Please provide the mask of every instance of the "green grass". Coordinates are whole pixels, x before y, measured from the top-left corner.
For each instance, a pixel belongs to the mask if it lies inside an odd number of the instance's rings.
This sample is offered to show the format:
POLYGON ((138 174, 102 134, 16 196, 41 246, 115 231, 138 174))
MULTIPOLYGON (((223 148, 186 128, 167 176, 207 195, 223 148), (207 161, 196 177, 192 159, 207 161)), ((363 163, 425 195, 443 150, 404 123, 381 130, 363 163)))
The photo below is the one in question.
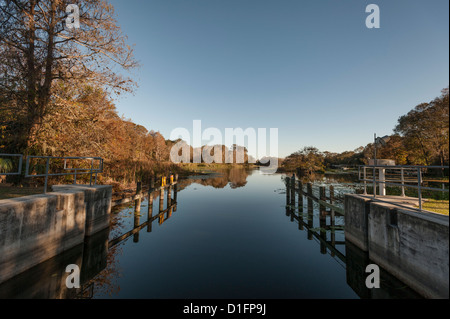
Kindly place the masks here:
MULTIPOLYGON (((440 214, 449 216, 449 192, 433 191, 426 190, 422 192, 422 198, 424 199, 423 208, 425 210, 440 214)), ((401 196, 401 187, 386 187, 387 195, 392 196, 401 196)), ((418 194, 417 190, 407 188, 405 194, 407 197, 411 197, 418 198, 418 194)), ((369 186, 368 185, 367 190, 368 194, 373 194, 373 187, 369 186)), ((416 206, 418 208, 420 207, 416 206)))
POLYGON ((20 197, 32 195, 41 194, 43 193, 43 187, 13 187, 9 185, 4 185, 0 184, 0 200, 5 199, 17 198, 20 197))
MULTIPOLYGON (((423 190, 422 193, 422 198, 427 199, 438 201, 447 201, 448 203, 449 198, 449 194, 448 192, 438 191, 423 190)), ((386 194, 390 196, 401 196, 401 187, 386 186, 386 194)), ((410 188, 406 188, 405 193, 406 197, 413 197, 418 198, 418 191, 415 189, 410 188)), ((367 193, 369 194, 373 194, 373 187, 369 185, 367 187, 367 193)), ((378 192, 378 187, 377 189, 377 194, 378 192)))
POLYGON ((434 212, 440 214, 449 216, 449 201, 447 200, 427 200, 423 205, 423 209, 429 211, 434 212))

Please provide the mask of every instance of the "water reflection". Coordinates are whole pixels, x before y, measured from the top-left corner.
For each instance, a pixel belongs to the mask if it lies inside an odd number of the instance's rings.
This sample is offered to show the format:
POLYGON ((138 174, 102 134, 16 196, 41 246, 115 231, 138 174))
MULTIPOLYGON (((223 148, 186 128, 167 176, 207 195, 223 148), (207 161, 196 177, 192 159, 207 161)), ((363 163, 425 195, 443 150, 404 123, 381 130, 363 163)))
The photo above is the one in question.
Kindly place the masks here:
MULTIPOLYGON (((63 253, 24 272, 0 285, 0 299, 58 299, 89 298, 93 296, 93 286, 91 281, 93 277, 97 276, 105 270, 110 264, 114 263, 115 254, 108 248, 108 242, 109 230, 107 229, 87 238, 86 236, 85 243, 77 246, 63 253), (72 264, 77 265, 80 269, 80 281, 81 287, 77 289, 68 289, 66 285, 66 279, 68 275, 66 272, 66 267, 72 264)), ((98 285, 102 284, 101 277, 97 277, 98 285)), ((109 274, 107 278, 112 278, 109 274)), ((108 287, 112 286, 108 282, 108 287)))
POLYGON ((247 185, 247 178, 255 172, 255 170, 250 169, 243 167, 229 167, 231 168, 216 169, 212 174, 204 176, 196 176, 185 179, 180 181, 180 190, 181 190, 192 184, 199 184, 205 186, 211 186, 217 189, 222 189, 229 185, 232 189, 236 189, 244 187, 247 185))
MULTIPOLYGON (((286 191, 281 185, 282 175, 263 177, 256 172, 241 168, 230 168, 216 173, 210 178, 196 177, 180 181, 177 187, 150 193, 138 208, 131 206, 118 207, 113 216, 111 228, 86 239, 85 243, 16 277, 0 286, 0 298, 41 298, 45 299, 130 297, 137 298, 194 298, 198 297, 223 298, 257 297, 280 298, 419 298, 412 290, 382 270, 381 275, 381 289, 369 290, 364 283, 367 277, 365 270, 370 261, 367 254, 344 239, 344 217, 338 213, 294 192, 286 191), (76 263, 81 269, 81 288, 69 290, 65 286, 65 266, 76 263), (148 272, 170 272, 171 276, 147 276, 148 272), (281 267, 289 274, 289 281, 274 270, 281 267), (213 187, 195 191, 194 184, 213 187), (290 224, 299 224, 293 230, 290 224)), ((336 179, 323 177, 332 184, 337 185, 336 179)), ((317 183, 325 182, 321 178, 317 183)))
MULTIPOLYGON (((371 264, 368 253, 363 251, 345 239, 344 222, 344 216, 315 202, 309 197, 307 197, 307 214, 304 214, 304 205, 303 196, 299 194, 296 202, 295 193, 291 187, 286 189, 286 216, 290 217, 291 222, 297 222, 301 231, 307 230, 307 240, 317 239, 320 253, 324 255, 328 254, 346 269, 347 284, 355 291, 360 298, 367 299, 417 299, 422 298, 421 296, 383 269, 380 268, 380 289, 369 289, 366 285, 366 280, 369 274, 366 271, 366 267, 371 264), (315 227, 318 223, 319 227, 315 227)), ((312 183, 308 183, 308 194, 312 194, 312 183)), ((283 178, 283 181, 287 182, 287 178, 283 178)))

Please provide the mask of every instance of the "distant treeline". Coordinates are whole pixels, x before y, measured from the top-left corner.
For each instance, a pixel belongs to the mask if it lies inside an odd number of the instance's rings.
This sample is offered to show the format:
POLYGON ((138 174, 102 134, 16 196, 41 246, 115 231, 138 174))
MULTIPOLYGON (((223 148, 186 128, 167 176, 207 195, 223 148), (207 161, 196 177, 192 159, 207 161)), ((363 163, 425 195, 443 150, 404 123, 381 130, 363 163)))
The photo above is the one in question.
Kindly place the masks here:
MULTIPOLYGON (((449 165, 449 88, 444 88, 440 96, 428 103, 423 103, 417 106, 407 114, 400 117, 392 135, 384 146, 377 146, 377 158, 390 159, 395 160, 397 165, 449 165)), ((355 150, 341 153, 323 152, 312 146, 306 147, 290 155, 284 159, 280 168, 281 171, 295 171, 299 170, 306 174, 311 174, 315 172, 323 172, 341 165, 355 166, 364 164, 368 164, 368 160, 374 158, 374 142, 355 150)))

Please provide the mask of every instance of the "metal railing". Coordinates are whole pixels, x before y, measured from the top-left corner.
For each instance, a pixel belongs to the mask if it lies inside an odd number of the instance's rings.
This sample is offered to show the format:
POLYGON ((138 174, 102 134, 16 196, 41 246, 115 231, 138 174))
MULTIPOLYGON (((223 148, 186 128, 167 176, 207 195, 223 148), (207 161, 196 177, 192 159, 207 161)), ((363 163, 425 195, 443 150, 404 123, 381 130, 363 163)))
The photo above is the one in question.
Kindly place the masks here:
POLYGON ((6 157, 18 158, 19 159, 18 168, 16 172, 2 172, 0 166, 0 175, 5 176, 14 176, 21 175, 22 171, 22 169, 23 155, 19 154, 0 154, 0 159, 6 157))
POLYGON ((27 156, 26 161, 25 178, 45 177, 44 188, 44 193, 46 193, 48 180, 48 177, 63 176, 74 175, 74 184, 76 184, 77 179, 77 175, 83 175, 90 174, 90 181, 89 183, 91 187, 93 178, 94 176, 94 186, 97 182, 97 176, 99 173, 103 173, 103 159, 99 157, 62 157, 40 156, 27 156), (42 174, 31 174, 30 169, 31 161, 36 159, 41 159, 45 160, 45 172, 42 174), (59 160, 64 162, 63 170, 67 172, 64 173, 50 173, 50 164, 52 160, 59 160), (68 167, 68 161, 74 161, 77 160, 84 160, 90 162, 90 167, 68 167), (94 163, 98 160, 98 166, 94 167, 94 163))
MULTIPOLYGON (((402 166, 372 165, 360 165, 358 172, 360 181, 364 182, 364 195, 367 195, 367 184, 371 182, 373 189, 373 194, 374 198, 386 196, 385 189, 386 186, 396 186, 401 188, 401 197, 406 197, 405 192, 405 188, 412 188, 417 190, 419 206, 419 210, 423 212, 423 190, 436 191, 448 193, 450 191, 444 185, 449 183, 447 175, 447 180, 427 180, 423 178, 424 171, 435 170, 448 170, 450 166, 410 166, 406 165, 402 166), (424 182, 441 183, 443 188, 424 186, 424 182), (377 196, 377 187, 381 188, 377 196), (368 170, 373 175, 368 177, 368 170), (386 174, 387 170, 391 174, 386 174)), ((404 206, 399 204, 395 204, 399 206, 404 206)))

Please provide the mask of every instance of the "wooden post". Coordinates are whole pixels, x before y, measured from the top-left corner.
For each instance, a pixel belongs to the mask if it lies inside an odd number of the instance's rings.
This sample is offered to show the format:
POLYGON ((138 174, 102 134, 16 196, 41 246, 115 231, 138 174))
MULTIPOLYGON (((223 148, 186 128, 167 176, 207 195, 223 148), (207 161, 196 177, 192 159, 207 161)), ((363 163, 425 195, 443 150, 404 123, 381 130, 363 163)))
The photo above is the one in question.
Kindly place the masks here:
POLYGON ((335 196, 334 187, 333 185, 330 185, 329 189, 330 197, 330 204, 333 204, 335 200, 335 196))
POLYGON ((142 188, 142 184, 141 182, 137 182, 136 196, 137 198, 135 200, 135 212, 138 213, 140 212, 141 206, 140 208, 141 204, 142 188))
MULTIPOLYGON (((308 240, 313 240, 313 235, 311 230, 314 226, 313 217, 313 201, 311 197, 308 197, 307 204, 308 202, 308 240)), ((313 184, 309 183, 307 185, 307 194, 311 196, 312 196, 312 185, 313 184)))
POLYGON ((160 192, 159 208, 159 212, 160 214, 163 210, 164 212, 164 196, 165 191, 163 187, 161 187, 160 192))
POLYGON ((162 225, 164 222, 164 214, 161 213, 164 211, 164 203, 165 189, 166 188, 162 187, 160 189, 160 193, 159 210, 159 225, 162 225))
POLYGON ((170 218, 172 216, 173 210, 173 206, 171 206, 168 210, 167 214, 167 218, 170 218))
POLYGON ((304 229, 303 222, 303 209, 304 211, 303 204, 303 186, 301 181, 299 179, 298 184, 298 210, 299 226, 299 230, 303 230, 304 229))
POLYGON ((300 210, 300 207, 303 211, 303 186, 301 181, 299 179, 298 184, 298 204, 300 210))
MULTIPOLYGON (((326 254, 327 252, 326 244, 323 242, 324 241, 326 241, 326 217, 327 211, 326 213, 326 208, 327 207, 322 204, 320 204, 319 225, 320 223, 320 238, 321 236, 322 240, 320 243, 320 250, 321 254, 326 254)), ((326 188, 322 185, 319 189, 319 193, 320 193, 319 197, 321 201, 326 201, 326 188)))
POLYGON ((286 206, 290 205, 290 178, 286 177, 285 179, 286 189, 286 206))
POLYGON ((307 194, 311 196, 312 196, 313 192, 312 191, 312 183, 307 183, 307 194))
POLYGON ((172 185, 169 185, 167 193, 167 208, 169 208, 172 204, 172 185))
MULTIPOLYGON (((331 235, 331 244, 334 248, 336 239, 335 241, 336 236, 335 231, 335 212, 332 208, 331 211, 330 219, 331 235)), ((330 185, 330 190, 329 188, 330 196, 330 202, 332 205, 335 201, 335 197, 334 186, 330 185)), ((335 255, 334 251, 331 251, 331 256, 334 257, 335 255)))
MULTIPOLYGON (((134 217, 134 229, 138 228, 140 224, 140 214, 139 212, 135 212, 134 217)), ((139 232, 136 232, 133 236, 133 242, 138 243, 139 241, 139 232)))
POLYGON ((167 203, 167 210, 168 210, 167 214, 167 218, 170 218, 172 214, 173 210, 172 205, 172 193, 174 182, 174 175, 170 173, 169 178, 168 196, 167 203))
POLYGON ((153 197, 155 182, 154 178, 153 177, 150 181, 148 199, 148 219, 147 232, 151 232, 152 230, 152 222, 151 222, 153 211, 153 197))
POLYGON ((290 217, 290 221, 293 222, 294 222, 295 204, 294 203, 294 206, 290 206, 289 213, 290 217))
MULTIPOLYGON (((320 193, 319 197, 321 201, 326 201, 326 191, 325 187, 321 186, 319 188, 319 195, 320 193)), ((321 211, 325 210, 325 206, 322 204, 320 204, 320 209, 321 211)))
POLYGON ((150 180, 149 189, 154 190, 155 187, 156 177, 152 177, 150 180))
MULTIPOLYGON (((322 236, 322 228, 324 229, 326 226, 326 217, 327 215, 326 206, 321 203, 320 204, 320 211, 319 218, 320 222, 321 234, 322 236)), ((319 193, 320 193, 319 197, 321 201, 326 202, 326 188, 323 186, 322 185, 319 189, 319 193)))
POLYGON ((291 178, 291 195, 290 193, 291 204, 293 207, 294 210, 295 208, 295 187, 296 182, 295 173, 291 178))
MULTIPOLYGON (((179 178, 178 174, 175 174, 175 183, 176 181, 174 188, 174 202, 177 203, 177 199, 178 185, 178 176, 179 178)), ((175 210, 176 212, 176 209, 175 210)))

